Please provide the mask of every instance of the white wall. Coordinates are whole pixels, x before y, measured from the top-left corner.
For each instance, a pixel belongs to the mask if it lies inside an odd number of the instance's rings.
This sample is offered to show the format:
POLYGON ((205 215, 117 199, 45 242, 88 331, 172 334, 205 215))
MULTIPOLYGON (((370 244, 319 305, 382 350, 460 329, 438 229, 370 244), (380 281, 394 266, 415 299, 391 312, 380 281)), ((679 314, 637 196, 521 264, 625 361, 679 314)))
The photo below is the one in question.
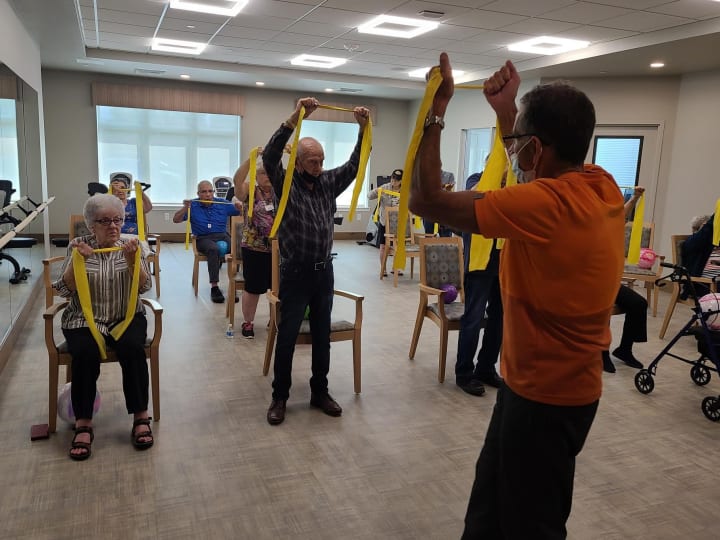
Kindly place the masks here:
MULTIPOLYGON (((43 70, 43 80, 46 90, 45 104, 47 131, 47 146, 50 193, 57 197, 50 225, 52 234, 66 234, 68 227, 68 214, 80 213, 87 189, 87 182, 98 180, 96 125, 95 110, 91 103, 91 82, 104 81, 126 84, 202 89, 225 92, 238 91, 245 97, 245 114, 242 121, 241 154, 246 157, 252 147, 265 144, 272 133, 293 111, 297 98, 304 97, 297 92, 198 84, 151 79, 123 77, 54 70, 43 70)), ((408 135, 405 128, 408 122, 408 102, 374 99, 367 102, 377 108, 377 116, 370 165, 370 182, 378 175, 388 175, 394 168, 401 167, 408 141, 408 135)), ((149 214, 149 225, 153 232, 184 232, 184 226, 163 220, 167 209, 156 209, 149 214)), ((336 228, 338 232, 365 231, 370 210, 360 210, 357 214, 360 219, 336 228)), ((364 104, 363 97, 354 97, 352 103, 364 104)), ((332 96, 332 102, 343 102, 342 96, 332 96)))
POLYGON ((39 48, 27 32, 7 0, 0 0, 0 62, 4 63, 41 95, 41 79, 40 56, 39 48))

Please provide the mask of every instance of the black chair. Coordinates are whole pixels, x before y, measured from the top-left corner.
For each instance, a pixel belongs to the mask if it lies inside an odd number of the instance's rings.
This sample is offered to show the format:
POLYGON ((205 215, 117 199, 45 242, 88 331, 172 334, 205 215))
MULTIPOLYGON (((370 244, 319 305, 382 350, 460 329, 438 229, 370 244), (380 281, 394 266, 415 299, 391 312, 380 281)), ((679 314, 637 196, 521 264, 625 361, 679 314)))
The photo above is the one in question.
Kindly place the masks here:
MULTIPOLYGON (((8 242, 4 247, 0 249, 0 265, 4 259, 13 265, 13 273, 9 279, 10 284, 16 284, 23 280, 27 280, 27 275, 31 272, 30 269, 20 266, 17 260, 9 254, 3 252, 3 249, 22 248, 30 248, 38 243, 36 239, 27 237, 15 237, 8 242)), ((8 180, 0 180, 0 200, 2 200, 2 209, 11 205, 11 195, 17 191, 12 186, 12 182, 8 180)), ((15 227, 22 221, 10 215, 10 210, 6 211, 0 210, 0 225, 5 224, 9 224, 15 227)), ((27 215, 30 213, 18 205, 17 208, 27 215)))
MULTIPOLYGON (((216 195, 219 198, 228 199, 228 194, 230 190, 233 186, 232 179, 229 177, 223 176, 213 177, 213 184, 215 189, 216 195)), ((234 189, 233 194, 234 196, 234 189)))
POLYGON ((100 182, 88 182, 88 196, 92 196, 96 194, 104 194, 108 193, 108 187, 100 182))

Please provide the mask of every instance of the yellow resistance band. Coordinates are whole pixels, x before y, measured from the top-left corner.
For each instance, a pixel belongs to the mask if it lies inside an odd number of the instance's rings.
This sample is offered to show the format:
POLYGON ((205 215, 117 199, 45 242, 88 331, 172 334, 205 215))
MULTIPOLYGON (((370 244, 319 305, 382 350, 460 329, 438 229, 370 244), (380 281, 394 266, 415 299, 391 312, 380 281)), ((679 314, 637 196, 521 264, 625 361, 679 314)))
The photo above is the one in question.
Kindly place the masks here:
MULTIPOLYGON (((305 108, 301 107, 300 114, 295 129, 295 134, 292 145, 288 167, 286 171, 283 187, 278 209, 270 235, 271 238, 275 238, 285 212, 295 166, 295 162, 297 153, 297 148, 302 122, 305 116, 305 108)), ((353 220, 359 197, 361 193, 372 145, 372 122, 370 117, 363 131, 358 170, 356 177, 356 183, 353 192, 350 208, 348 214, 348 220, 353 220)), ((348 112, 354 112, 354 109, 321 104, 317 107, 325 109, 348 112)))
POLYGON ((629 264, 636 265, 639 261, 642 236, 645 199, 644 192, 640 197, 636 206, 629 242, 627 260, 629 264))
POLYGON ((226 205, 230 204, 234 206, 234 203, 229 201, 207 201, 196 199, 192 199, 190 205, 187 210, 187 214, 185 232, 185 250, 187 251, 189 248, 191 232, 191 224, 190 220, 192 203, 197 202, 208 205, 213 204, 226 205))
POLYGON ((249 156, 250 174, 249 184, 248 207, 248 218, 252 218, 253 214, 255 193, 256 182, 257 156, 258 151, 258 147, 254 147, 251 151, 249 156))
MULTIPOLYGON (((107 353, 104 338, 98 329, 94 317, 88 279, 84 257, 74 248, 72 254, 73 271, 77 289, 78 296, 83 314, 88 324, 89 329, 98 346, 100 355, 103 360, 107 359, 107 353)), ((139 276, 141 261, 141 244, 136 251, 129 299, 125 319, 109 333, 117 342, 123 334, 133 319, 137 305, 139 286, 139 276)), ((94 249, 92 253, 106 253, 122 250, 122 247, 113 247, 109 248, 94 249)))
POLYGON ((136 211, 138 228, 138 236, 140 241, 146 241, 145 230, 145 220, 142 191, 142 187, 140 183, 136 181, 134 184, 135 196, 136 211))
POLYGON ((720 198, 716 202, 714 215, 713 228, 713 244, 716 246, 720 246, 720 198))
MULTIPOLYGON (((427 83, 423 99, 419 108, 411 141, 407 151, 403 172, 400 201, 398 213, 398 225, 397 238, 405 238, 408 218, 408 203, 415 160, 418 148, 423 134, 425 118, 432 105, 433 98, 442 81, 442 76, 438 68, 434 68, 427 83)), ((393 269, 402 270, 406 266, 405 242, 399 242, 396 248, 396 252, 393 262, 393 269)))
POLYGON ((400 197, 400 192, 393 191, 382 188, 378 188, 378 203, 376 207, 375 212, 373 216, 373 221, 377 223, 379 219, 379 215, 380 205, 383 194, 387 194, 391 196, 400 197))

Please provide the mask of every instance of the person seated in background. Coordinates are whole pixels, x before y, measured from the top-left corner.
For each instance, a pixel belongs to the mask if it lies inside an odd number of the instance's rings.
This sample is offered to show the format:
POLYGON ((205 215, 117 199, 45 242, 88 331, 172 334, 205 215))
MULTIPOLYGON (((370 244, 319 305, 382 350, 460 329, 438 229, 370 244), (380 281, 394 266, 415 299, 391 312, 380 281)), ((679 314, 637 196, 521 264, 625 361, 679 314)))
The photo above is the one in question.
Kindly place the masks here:
MULTIPOLYGON (((112 176, 110 185, 113 195, 120 199, 124 206, 125 210, 125 220, 123 224, 121 232, 124 234, 131 234, 138 235, 137 210, 136 198, 128 198, 128 194, 131 189, 131 179, 127 176, 123 174, 117 174, 112 176)), ((143 212, 146 214, 152 210, 153 206, 148 196, 143 191, 142 196, 142 202, 143 212)))
POLYGON ((138 293, 144 293, 151 288, 150 271, 142 248, 136 237, 120 237, 125 207, 118 198, 110 194, 99 194, 87 199, 83 209, 85 222, 91 234, 70 241, 60 278, 52 284, 62 297, 69 299, 69 305, 63 312, 61 325, 72 360, 71 400, 76 419, 75 430, 69 454, 72 460, 84 460, 90 457, 94 434, 92 422, 97 379, 100 373, 100 351, 83 312, 74 273, 72 253, 75 248, 85 260, 92 312, 95 323, 107 346, 115 350, 122 370, 123 390, 127 412, 133 415, 132 442, 137 449, 148 449, 154 442, 148 415, 149 375, 144 347, 147 327, 144 306, 138 297, 134 308, 135 314, 126 330, 117 341, 110 335, 110 331, 125 319, 137 251, 141 250, 138 293), (94 249, 120 247, 118 251, 95 253, 94 249))
MULTIPOLYGON (((271 289, 272 263, 270 236, 276 213, 277 202, 272 185, 262 163, 252 164, 248 158, 236 172, 233 179, 237 199, 247 205, 250 197, 250 184, 247 178, 250 166, 256 166, 256 185, 253 195, 253 215, 249 218, 247 210, 245 213, 241 247, 243 275, 245 282, 242 298, 242 307, 243 321, 241 331, 242 336, 247 339, 254 339, 254 320, 260 295, 271 289)), ((259 149, 258 156, 263 155, 259 149)))
MULTIPOLYGON (((637 369, 643 369, 643 364, 634 357, 632 349, 634 343, 647 342, 647 309, 648 305, 646 299, 632 288, 625 285, 621 285, 614 303, 625 313, 624 325, 620 344, 611 354, 621 360, 630 367, 637 369)), ((645 189, 640 186, 636 186, 631 197, 624 205, 625 220, 627 220, 645 189)), ((612 374, 616 371, 608 350, 602 351, 603 370, 612 374)))
MULTIPOLYGON (((227 253, 231 240, 227 230, 227 217, 239 215, 243 207, 240 201, 232 203, 213 196, 214 192, 213 184, 209 181, 204 180, 198 183, 197 191, 198 199, 184 199, 182 208, 173 215, 173 223, 180 223, 187 220, 189 210, 192 232, 196 239, 196 245, 199 252, 206 256, 211 290, 211 300, 215 303, 222 303, 226 300, 219 286, 219 273, 225 253, 227 253), (224 249, 219 246, 218 242, 225 242, 224 249)), ((235 302, 240 301, 237 296, 235 302)))
MULTIPOLYGON (((699 226, 698 230, 686 239, 681 246, 681 259, 684 266, 692 277, 701 277, 714 249, 713 242, 713 226, 715 215, 713 214, 703 223, 694 221, 691 225, 699 226)), ((701 283, 693 283, 696 292, 699 297, 704 295, 710 292, 710 288, 706 285, 701 283)), ((684 284, 681 294, 681 299, 687 299, 690 295, 689 287, 684 284)))
MULTIPOLYGON (((377 226, 377 240, 379 247, 380 265, 383 262, 385 250, 386 216, 386 208, 391 207, 397 207, 399 204, 399 197, 389 194, 383 193, 379 201, 379 214, 377 226)), ((396 169, 392 172, 389 185, 379 186, 368 193, 368 200, 377 200, 380 189, 399 192, 401 188, 401 182, 403 173, 403 169, 396 169)), ((381 268, 384 276, 388 276, 385 268, 381 268)))

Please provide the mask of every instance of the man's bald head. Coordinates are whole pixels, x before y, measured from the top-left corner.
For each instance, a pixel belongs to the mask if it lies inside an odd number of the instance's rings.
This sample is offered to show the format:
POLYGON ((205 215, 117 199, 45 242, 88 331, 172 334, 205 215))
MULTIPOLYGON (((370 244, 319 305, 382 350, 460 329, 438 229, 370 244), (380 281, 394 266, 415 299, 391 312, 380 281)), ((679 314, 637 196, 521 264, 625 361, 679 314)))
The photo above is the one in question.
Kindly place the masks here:
POLYGON ((296 159, 296 167, 300 173, 306 172, 315 177, 319 176, 323 169, 324 155, 324 151, 321 144, 315 139, 311 137, 304 137, 298 141, 298 145, 296 159))

